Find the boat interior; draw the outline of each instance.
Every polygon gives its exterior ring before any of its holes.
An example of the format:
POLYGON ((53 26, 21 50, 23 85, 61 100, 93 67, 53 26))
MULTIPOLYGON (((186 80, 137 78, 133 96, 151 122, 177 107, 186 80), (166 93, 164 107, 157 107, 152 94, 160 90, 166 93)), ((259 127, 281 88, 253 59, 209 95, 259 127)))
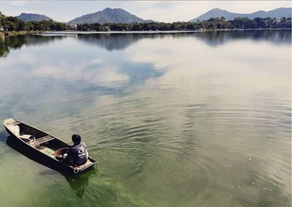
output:
MULTIPOLYGON (((56 150, 63 148, 68 148, 71 146, 70 145, 44 132, 32 127, 20 122, 16 121, 4 125, 12 132, 12 133, 23 141, 30 145, 32 147, 40 151, 45 154, 54 159, 60 160, 55 155, 56 150)), ((96 162, 90 158, 89 158, 87 162, 86 163, 82 165, 77 167, 78 168, 85 168, 92 165, 96 162)))
POLYGON ((18 135, 19 138, 31 146, 51 157, 56 158, 54 154, 56 150, 61 149, 59 148, 69 147, 69 145, 50 135, 43 132, 39 130, 26 125, 27 124, 19 123, 13 126, 15 128, 14 131, 15 135, 18 135))

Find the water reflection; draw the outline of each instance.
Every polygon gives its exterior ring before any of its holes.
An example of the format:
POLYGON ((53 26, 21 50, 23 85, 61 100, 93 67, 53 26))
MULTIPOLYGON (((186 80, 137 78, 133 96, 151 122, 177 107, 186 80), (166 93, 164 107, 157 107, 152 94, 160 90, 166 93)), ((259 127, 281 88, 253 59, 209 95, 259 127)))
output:
POLYGON ((7 137, 7 133, 4 131, 0 131, 0 142, 6 142, 7 137))
POLYGON ((268 30, 261 31, 248 31, 218 32, 190 33, 154 34, 108 34, 80 34, 76 35, 64 34, 36 35, 28 36, 8 37, 0 39, 0 57, 6 57, 10 50, 11 49, 16 49, 20 48, 24 45, 29 46, 35 45, 39 46, 48 44, 55 41, 64 38, 76 38, 81 41, 92 46, 96 46, 105 49, 109 51, 119 50, 123 50, 141 40, 146 39, 154 39, 161 38, 159 39, 170 38, 184 38, 189 37, 198 39, 204 42, 210 46, 218 46, 233 41, 243 39, 258 41, 268 41, 274 44, 291 44, 291 31, 289 30, 280 31, 268 30))
POLYGON ((72 190, 76 192, 76 196, 82 198, 89 183, 89 180, 96 176, 98 173, 95 169, 91 169, 77 176, 72 176, 64 175, 64 176, 69 184, 72 190))
POLYGON ((268 30, 264 30, 262 31, 246 31, 224 32, 210 32, 200 33, 197 35, 198 39, 203 41, 210 46, 219 46, 225 44, 229 42, 233 42, 239 40, 250 40, 258 42, 261 41, 271 42, 273 44, 284 44, 288 45, 291 44, 291 30, 278 31, 268 30))
POLYGON ((258 41, 268 41, 274 44, 291 44, 291 30, 279 31, 273 31, 265 30, 263 31, 251 31, 219 32, 190 33, 184 33, 162 34, 92 34, 88 35, 84 34, 79 34, 78 39, 90 45, 99 47, 107 49, 109 51, 126 49, 126 48, 140 40, 147 39, 154 39, 161 38, 159 39, 168 38, 185 38, 187 37, 196 38, 203 41, 207 44, 211 46, 218 46, 229 42, 238 40, 243 39, 258 41))
POLYGON ((16 36, 0 38, 0 57, 6 57, 9 53, 11 49, 19 49, 24 46, 43 46, 55 41, 56 40, 60 40, 64 37, 56 37, 32 35, 25 35, 21 36, 16 36))
POLYGON ((5 41, 4 37, 2 38, 0 38, 0 57, 4 57, 2 56, 6 57, 9 52, 10 51, 8 46, 5 41))
MULTIPOLYGON (((40 198, 45 195, 64 204, 112 206, 143 206, 144 200, 147 207, 149 202, 155 206, 274 206, 289 205, 291 194, 291 51, 290 32, 269 31, 243 32, 170 34, 81 35, 65 38, 58 42, 50 41, 49 45, 33 47, 23 47, 17 51, 11 50, 9 55, 1 60, 1 71, 4 78, 0 81, 0 119, 15 117, 55 134, 69 142, 71 134, 77 132, 82 135, 91 155, 99 161, 97 168, 100 173, 107 176, 90 176, 90 182, 85 179, 77 179, 52 183, 54 179, 48 179, 41 184, 47 190, 42 194, 37 192, 40 198), (61 192, 66 194, 62 197, 58 197, 61 192), (72 191, 78 195, 72 197, 72 191)), ((14 172, 14 166, 22 165, 20 157, 6 157, 2 154, 0 174, 13 180, 7 172, 14 172)), ((31 174, 36 175, 42 168, 31 163, 31 174)), ((25 183, 26 179, 19 178, 21 183, 25 183)), ((50 177, 48 172, 40 175, 50 177)))
POLYGON ((90 35, 84 34, 79 34, 77 39, 88 44, 92 46, 96 46, 99 47, 104 48, 109 51, 118 50, 123 50, 129 46, 133 44, 140 39, 137 35, 128 34, 122 35, 124 34, 88 34, 90 35))
POLYGON ((182 38, 190 35, 192 36, 195 34, 191 33, 179 33, 159 34, 144 33, 146 34, 140 33, 141 34, 137 33, 130 34, 132 33, 118 34, 112 34, 108 33, 110 34, 78 34, 78 40, 80 40, 92 46, 97 46, 103 48, 104 48, 109 51, 118 50, 123 50, 135 43, 136 43, 141 40, 146 39, 162 39, 171 37, 176 38, 182 38))

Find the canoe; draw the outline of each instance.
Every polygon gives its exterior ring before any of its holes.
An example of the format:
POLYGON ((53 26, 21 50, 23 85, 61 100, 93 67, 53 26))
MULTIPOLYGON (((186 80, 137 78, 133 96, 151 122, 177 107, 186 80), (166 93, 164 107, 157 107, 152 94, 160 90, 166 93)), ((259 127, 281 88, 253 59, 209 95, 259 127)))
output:
POLYGON ((62 161, 62 153, 66 153, 66 150, 71 146, 54 136, 43 131, 18 120, 11 118, 5 120, 3 124, 6 130, 11 136, 10 138, 13 142, 16 147, 17 144, 18 151, 30 158, 57 171, 73 174, 78 174, 88 169, 93 167, 96 163, 96 161, 90 157, 89 157, 87 162, 84 164, 76 167, 68 165, 68 164, 62 161))

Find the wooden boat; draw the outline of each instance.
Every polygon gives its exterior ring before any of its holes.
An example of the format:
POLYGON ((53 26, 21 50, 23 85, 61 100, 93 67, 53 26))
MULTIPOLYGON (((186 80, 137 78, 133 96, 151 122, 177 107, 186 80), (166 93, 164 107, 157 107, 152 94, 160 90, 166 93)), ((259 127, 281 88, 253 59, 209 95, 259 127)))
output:
POLYGON ((5 120, 3 124, 6 130, 11 136, 11 138, 16 145, 18 145, 18 151, 39 162, 58 171, 68 173, 77 174, 92 167, 96 164, 96 161, 89 157, 87 162, 82 165, 74 167, 69 165, 62 161, 62 156, 59 155, 67 151, 65 149, 70 147, 70 145, 62 141, 56 137, 20 121, 11 118, 5 120))

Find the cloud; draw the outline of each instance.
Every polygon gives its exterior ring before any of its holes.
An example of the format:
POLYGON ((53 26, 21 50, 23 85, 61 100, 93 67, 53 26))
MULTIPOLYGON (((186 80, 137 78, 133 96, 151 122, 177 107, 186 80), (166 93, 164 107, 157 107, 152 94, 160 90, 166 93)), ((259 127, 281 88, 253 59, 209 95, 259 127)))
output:
POLYGON ((152 62, 156 69, 163 68, 167 68, 167 73, 156 81, 165 86, 170 86, 174 83, 180 83, 181 90, 194 94, 199 93, 208 92, 209 88, 203 88, 208 85, 208 81, 213 81, 215 75, 219 85, 222 83, 228 83, 226 87, 230 87, 230 94, 244 89, 246 93, 253 91, 256 84, 259 91, 269 90, 272 95, 286 97, 288 89, 284 87, 287 85, 282 85, 281 93, 279 93, 279 83, 284 82, 286 83, 290 81, 290 76, 285 77, 278 74, 283 73, 289 73, 289 69, 290 57, 289 53, 290 49, 288 45, 281 47, 282 53, 274 51, 275 45, 265 42, 257 42, 257 50, 253 49, 254 42, 247 39, 238 40, 235 47, 233 42, 227 42, 219 47, 206 47, 206 43, 202 39, 192 35, 188 38, 176 38, 166 37, 162 40, 158 38, 152 40, 150 39, 141 40, 134 46, 127 50, 132 61, 137 62, 152 62), (206 61, 206 57, 213 57, 212 61, 206 61), (281 72, 278 70, 272 70, 272 68, 281 68, 281 72), (261 77, 261 82, 258 82, 258 79, 253 77, 261 77), (269 73, 264 72, 269 68, 269 73), (168 52, 171 44, 171 52, 168 52), (248 79, 249 85, 245 85, 248 79), (156 48, 159 44, 159 50, 156 48))
POLYGON ((65 80, 69 82, 80 80, 84 81, 90 84, 93 84, 99 86, 108 86, 113 87, 117 86, 124 81, 128 80, 128 76, 118 73, 118 66, 111 65, 107 65, 95 66, 103 61, 99 59, 94 59, 87 65, 83 62, 79 64, 71 64, 67 62, 60 61, 54 64, 44 64, 33 71, 32 75, 40 77, 46 77, 46 78, 50 77, 56 79, 65 80), (95 70, 87 69, 94 66, 95 70))
POLYGON ((8 67, 22 65, 32 65, 36 63, 37 62, 35 57, 33 55, 25 53, 22 53, 20 54, 16 56, 15 56, 13 60, 12 59, 8 59, 8 61, 5 61, 1 62, 1 65, 4 69, 4 67, 8 67))
POLYGON ((96 59, 95 59, 89 62, 91 63, 88 64, 94 65, 95 64, 99 64, 103 62, 103 60, 99 58, 98 58, 96 59))
POLYGON ((281 7, 291 7, 291 2, 283 1, 250 1, 246 2, 238 1, 200 1, 178 2, 127 2, 123 4, 123 9, 127 10, 132 13, 144 19, 152 19, 156 21, 168 22, 181 21, 188 21, 201 15, 210 10, 214 8, 218 8, 230 11, 230 12, 245 13, 250 13, 255 12, 260 10, 264 10, 269 11, 281 7))
POLYGON ((14 6, 19 6, 17 7, 21 6, 23 6, 28 3, 25 1, 11 1, 10 4, 14 6))
POLYGON ((117 72, 117 69, 119 68, 110 68, 106 67, 101 70, 95 74, 90 73, 85 76, 85 79, 92 83, 100 86, 108 86, 113 87, 119 85, 119 83, 121 83, 128 80, 129 79, 128 76, 123 75, 117 72))

